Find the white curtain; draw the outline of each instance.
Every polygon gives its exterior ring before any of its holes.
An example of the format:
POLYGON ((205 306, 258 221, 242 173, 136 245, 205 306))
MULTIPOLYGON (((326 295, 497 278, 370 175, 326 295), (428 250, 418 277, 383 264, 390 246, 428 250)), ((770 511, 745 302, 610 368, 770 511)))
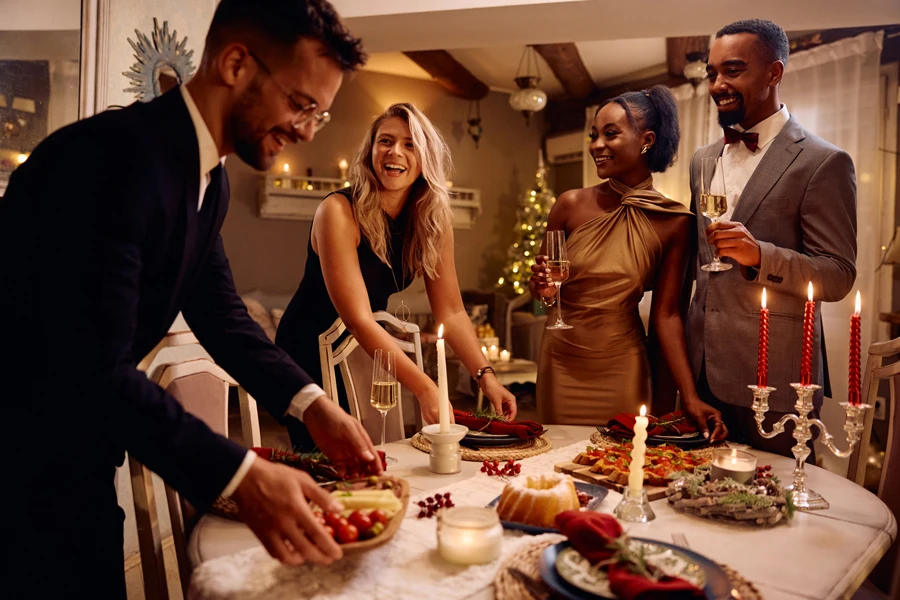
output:
MULTIPOLYGON (((881 187, 883 164, 880 152, 887 102, 880 66, 883 32, 871 32, 799 53, 790 58, 781 87, 781 98, 790 112, 805 129, 845 150, 852 158, 856 169, 857 193, 858 248, 856 289, 861 292, 863 308, 862 349, 867 348, 877 334, 879 310, 890 307, 879 298, 881 291, 889 288, 878 279, 886 274, 876 273, 886 232, 893 230, 893 205, 885 206, 881 187)), ((854 307, 855 293, 851 293, 842 302, 823 304, 823 320, 834 401, 825 401, 823 418, 831 433, 843 443, 842 427, 845 413, 836 403, 847 399, 848 370, 849 323, 854 307)), ((846 461, 838 460, 828 451, 822 453, 826 466, 838 472, 846 472, 846 461)))
MULTIPOLYGON (((871 32, 795 54, 790 57, 780 90, 780 97, 790 112, 806 130, 842 148, 851 155, 856 169, 858 234, 857 279, 855 288, 861 291, 863 311, 862 346, 863 352, 874 339, 884 339, 884 331, 879 330, 878 313, 890 309, 890 271, 888 267, 876 273, 883 247, 891 238, 894 226, 893 190, 895 178, 890 165, 878 148, 893 148, 892 135, 896 130, 897 96, 896 68, 882 72, 880 61, 884 32, 871 32)), ((666 173, 654 175, 655 186, 668 196, 687 204, 689 200, 689 165, 691 156, 696 149, 722 136, 706 84, 694 88, 687 84, 672 90, 677 102, 682 137, 676 162, 666 173)), ((823 305, 823 320, 834 401, 826 400, 822 415, 831 433, 842 442, 844 413, 836 401, 846 401, 848 380, 849 318, 854 308, 855 291, 842 301, 823 305)), ((585 186, 595 185, 598 181, 586 144, 584 162, 585 186)), ((820 452, 827 467, 837 472, 846 472, 846 461, 838 460, 828 452, 820 452)), ((596 107, 587 109, 586 128, 588 132, 596 107)))

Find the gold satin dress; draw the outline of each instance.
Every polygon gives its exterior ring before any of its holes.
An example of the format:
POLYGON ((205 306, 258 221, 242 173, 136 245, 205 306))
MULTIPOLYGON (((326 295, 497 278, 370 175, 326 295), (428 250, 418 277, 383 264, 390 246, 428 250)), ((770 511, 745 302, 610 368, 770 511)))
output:
MULTIPOLYGON (((604 423, 621 412, 637 413, 641 404, 651 408, 651 376, 647 353, 645 331, 637 308, 644 292, 654 285, 663 254, 662 244, 646 212, 691 215, 689 208, 652 190, 652 177, 633 189, 609 179, 610 186, 623 197, 621 205, 613 211, 600 215, 577 227, 568 237, 566 244, 571 276, 561 287, 563 320, 574 328, 566 330, 544 330, 540 351, 537 387, 537 399, 541 423, 596 425, 604 423)), ((555 309, 551 309, 548 322, 555 320, 555 309)))

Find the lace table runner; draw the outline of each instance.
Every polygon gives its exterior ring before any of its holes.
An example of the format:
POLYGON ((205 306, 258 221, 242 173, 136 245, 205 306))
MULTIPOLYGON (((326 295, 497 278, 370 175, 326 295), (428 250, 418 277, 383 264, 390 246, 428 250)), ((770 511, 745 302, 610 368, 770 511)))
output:
MULTIPOLYGON (((192 600, 229 600, 334 599, 339 598, 356 599, 415 600, 434 598, 453 600, 466 598, 491 585, 502 562, 523 547, 547 537, 525 535, 517 531, 505 531, 501 557, 489 564, 464 567, 445 563, 437 554, 436 519, 417 519, 419 509, 416 502, 436 493, 450 492, 455 505, 484 506, 499 495, 505 485, 504 481, 479 473, 470 479, 412 498, 404 521, 395 536, 381 547, 349 556, 328 567, 315 565, 285 566, 269 556, 264 549, 258 547, 203 563, 194 571, 188 596, 192 600)), ((554 464, 568 460, 584 447, 584 441, 521 462, 523 475, 552 472, 554 464)))

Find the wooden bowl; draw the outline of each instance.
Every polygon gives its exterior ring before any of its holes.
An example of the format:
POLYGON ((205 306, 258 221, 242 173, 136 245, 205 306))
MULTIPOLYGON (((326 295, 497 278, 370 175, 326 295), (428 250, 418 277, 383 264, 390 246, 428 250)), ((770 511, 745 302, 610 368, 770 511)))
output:
POLYGON ((326 490, 331 491, 343 489, 351 488, 363 482, 378 481, 370 487, 380 486, 384 481, 390 481, 393 485, 392 489, 402 503, 402 508, 388 521, 383 532, 374 538, 340 545, 345 554, 375 548, 389 541, 400 527, 405 517, 409 501, 410 492, 408 482, 400 478, 390 476, 370 477, 362 478, 330 483, 322 486, 326 490))

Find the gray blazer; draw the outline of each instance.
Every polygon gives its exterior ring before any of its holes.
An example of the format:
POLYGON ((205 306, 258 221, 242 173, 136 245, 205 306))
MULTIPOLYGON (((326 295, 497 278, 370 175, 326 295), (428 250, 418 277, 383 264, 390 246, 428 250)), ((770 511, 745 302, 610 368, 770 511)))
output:
MULTIPOLYGON (((856 278, 856 185, 853 162, 846 152, 807 132, 792 117, 776 137, 744 189, 731 220, 742 222, 761 245, 760 269, 743 268, 727 258, 736 267, 725 272, 709 273, 698 268, 713 259, 713 247, 707 243, 705 233, 710 221, 695 209, 700 192, 700 158, 721 156, 724 139, 696 151, 691 164, 692 211, 696 214, 698 251, 692 270, 697 282, 686 325, 690 362, 696 379, 704 362, 709 386, 715 398, 732 405, 751 406, 752 394, 746 387, 756 382, 759 317, 762 287, 766 285, 770 322, 768 384, 777 388, 768 401, 773 410, 792 412, 796 397, 789 384, 799 381, 803 316, 808 282, 812 280, 817 303, 812 380, 821 386, 826 376, 823 360, 821 301, 834 302, 846 297, 856 278)), ((821 389, 813 401, 820 407, 824 395, 821 389)))

